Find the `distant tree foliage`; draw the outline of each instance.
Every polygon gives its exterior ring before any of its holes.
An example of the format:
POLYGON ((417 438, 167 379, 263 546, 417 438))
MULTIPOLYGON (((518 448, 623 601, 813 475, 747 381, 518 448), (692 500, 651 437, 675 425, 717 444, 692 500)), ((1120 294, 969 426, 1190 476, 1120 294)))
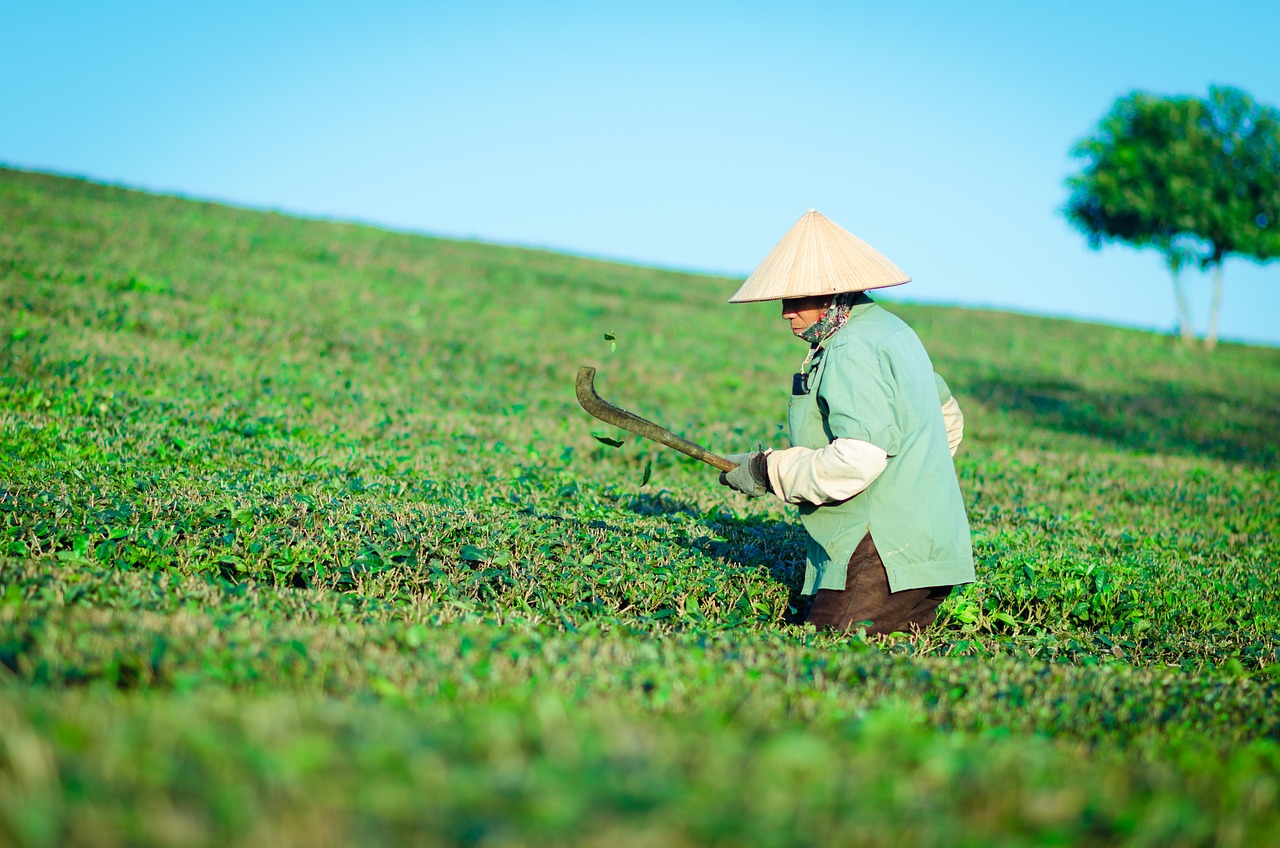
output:
POLYGON ((1195 337, 1179 272, 1192 260, 1203 270, 1213 269, 1214 292, 1204 346, 1215 347, 1222 294, 1222 263, 1231 254, 1262 263, 1280 256, 1280 110, 1255 102, 1246 92, 1230 87, 1211 87, 1208 98, 1157 96, 1136 92, 1116 101, 1093 135, 1076 144, 1072 154, 1086 161, 1082 172, 1067 181, 1072 192, 1065 211, 1068 220, 1086 235, 1092 248, 1113 241, 1156 249, 1164 255, 1173 277, 1179 327, 1184 343, 1192 344, 1195 337))

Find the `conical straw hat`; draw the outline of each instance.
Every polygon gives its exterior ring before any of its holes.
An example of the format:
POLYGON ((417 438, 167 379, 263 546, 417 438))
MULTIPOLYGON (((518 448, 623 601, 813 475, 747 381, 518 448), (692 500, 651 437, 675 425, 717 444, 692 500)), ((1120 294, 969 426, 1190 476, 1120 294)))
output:
POLYGON ((734 303, 763 301, 833 294, 893 286, 909 282, 911 278, 878 251, 812 208, 801 217, 774 247, 728 302, 734 303))

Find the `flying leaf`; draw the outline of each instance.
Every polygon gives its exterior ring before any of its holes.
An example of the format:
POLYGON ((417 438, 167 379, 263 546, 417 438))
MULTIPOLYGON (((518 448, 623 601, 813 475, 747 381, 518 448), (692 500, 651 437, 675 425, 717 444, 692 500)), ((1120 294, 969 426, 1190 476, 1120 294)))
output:
POLYGON ((647 461, 643 471, 642 478, 640 484, 640 488, 643 488, 650 481, 652 472, 652 460, 647 461))
POLYGON ((623 445, 625 440, 616 439, 599 433, 593 432, 592 434, 595 439, 600 442, 611 447, 618 448, 623 445))
POLYGON ((604 335, 604 339, 610 341, 610 347, 611 353, 616 352, 616 335, 611 332, 606 332, 604 335))

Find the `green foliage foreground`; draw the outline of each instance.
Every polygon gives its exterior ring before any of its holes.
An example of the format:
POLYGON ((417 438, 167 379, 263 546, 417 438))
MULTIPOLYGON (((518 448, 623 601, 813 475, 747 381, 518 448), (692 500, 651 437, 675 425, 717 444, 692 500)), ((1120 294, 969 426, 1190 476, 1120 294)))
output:
POLYGON ((949 599, 929 636, 870 644, 797 626, 801 533, 787 509, 720 489, 710 468, 598 426, 575 407, 571 383, 578 364, 598 365, 603 395, 722 452, 779 443, 790 372, 803 353, 768 306, 727 307, 732 281, 245 211, 0 169, 0 842, 24 845, 375 844, 538 845, 1251 845, 1280 843, 1280 741, 1277 589, 1280 351, 1228 345, 1208 362, 1153 334, 996 313, 892 304, 919 332, 966 410, 967 438, 956 463, 973 525, 980 581, 949 599), (614 451, 592 435, 626 441, 614 451))

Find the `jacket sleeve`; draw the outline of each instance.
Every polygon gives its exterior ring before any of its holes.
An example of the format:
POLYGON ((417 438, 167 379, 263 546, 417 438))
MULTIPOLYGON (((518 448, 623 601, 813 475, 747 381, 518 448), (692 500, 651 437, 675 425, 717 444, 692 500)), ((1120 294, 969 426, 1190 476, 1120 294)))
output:
POLYGON ((947 434, 950 454, 954 457, 963 438, 963 415, 947 384, 941 376, 935 372, 934 376, 947 434))
POLYGON ((950 454, 954 457, 963 438, 963 415, 955 398, 951 396, 942 407, 942 412, 946 428, 950 454))
POLYGON ((837 438, 824 448, 816 449, 797 447, 769 452, 766 458, 770 489, 782 500, 795 504, 805 503, 822 504, 846 500, 865 490, 887 467, 888 456, 884 450, 866 441, 850 438, 837 438))

